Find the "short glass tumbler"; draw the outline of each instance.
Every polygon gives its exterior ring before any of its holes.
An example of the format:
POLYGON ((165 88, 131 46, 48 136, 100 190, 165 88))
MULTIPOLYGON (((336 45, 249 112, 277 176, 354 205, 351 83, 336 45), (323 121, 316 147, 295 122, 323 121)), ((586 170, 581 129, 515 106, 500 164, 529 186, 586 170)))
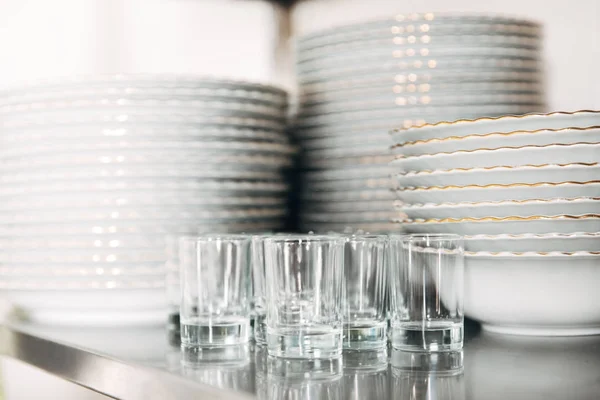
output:
POLYGON ((252 288, 254 320, 254 336, 255 342, 259 345, 266 345, 266 278, 264 252, 264 241, 265 235, 254 235, 252 238, 251 260, 252 264, 252 288))
POLYGON ((242 235, 208 235, 191 238, 187 237, 180 239, 180 260, 182 295, 180 314, 182 346, 210 347, 248 343, 250 331, 250 280, 249 271, 250 237, 242 235))
POLYGON ((394 348, 407 351, 424 351, 431 352, 460 350, 463 346, 463 328, 464 324, 463 311, 464 246, 462 237, 455 235, 404 235, 390 237, 390 305, 391 343, 394 348))
POLYGON ((374 349, 387 347, 387 324, 385 302, 385 295, 387 280, 387 248, 388 240, 386 235, 358 235, 348 237, 345 247, 344 258, 344 272, 345 276, 344 285, 345 291, 343 307, 344 317, 344 328, 343 347, 349 349, 374 349))
POLYGON ((342 293, 344 263, 343 259, 345 238, 340 236, 294 235, 269 237, 264 239, 267 289, 267 346, 269 355, 290 358, 329 358, 341 356, 342 351, 342 336, 343 330, 342 293))

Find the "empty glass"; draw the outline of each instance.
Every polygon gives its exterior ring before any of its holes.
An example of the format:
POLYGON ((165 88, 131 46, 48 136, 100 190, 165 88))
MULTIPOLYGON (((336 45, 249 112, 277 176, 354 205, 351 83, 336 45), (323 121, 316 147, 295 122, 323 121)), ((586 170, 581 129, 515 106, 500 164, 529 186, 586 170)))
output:
POLYGON ((387 236, 381 235, 357 235, 348 237, 345 245, 344 260, 344 270, 345 278, 344 282, 345 292, 343 308, 344 312, 344 332, 343 347, 350 349, 371 349, 387 347, 387 326, 385 302, 385 295, 387 279, 387 236))
POLYGON ((195 237, 185 237, 180 239, 180 259, 182 294, 180 314, 181 322, 181 336, 182 346, 193 346, 206 347, 243 344, 249 340, 250 310, 250 282, 249 271, 250 237, 241 235, 208 235, 195 237))
POLYGON ((337 236, 297 235, 273 236, 264 239, 267 291, 267 344, 269 354, 273 356, 295 358, 327 358, 340 356, 342 351, 342 333, 343 329, 342 296, 344 262, 343 258, 345 238, 337 236))
POLYGON ((394 348, 411 351, 447 351, 460 350, 463 345, 463 294, 464 248, 462 237, 455 235, 405 235, 390 237, 390 280, 390 295, 391 343, 394 348))

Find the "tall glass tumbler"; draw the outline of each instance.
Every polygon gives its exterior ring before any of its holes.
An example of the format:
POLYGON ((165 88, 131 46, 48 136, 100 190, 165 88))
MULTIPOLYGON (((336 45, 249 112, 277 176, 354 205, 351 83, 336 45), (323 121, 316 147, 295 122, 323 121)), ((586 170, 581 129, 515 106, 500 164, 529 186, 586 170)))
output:
POLYGON ((354 235, 347 238, 344 255, 345 292, 343 308, 344 314, 344 332, 343 347, 349 349, 370 349, 383 348, 387 346, 387 324, 385 302, 385 295, 387 280, 388 237, 384 235, 354 235))
POLYGON ((248 342, 250 331, 250 280, 249 271, 250 237, 245 235, 207 235, 192 238, 188 237, 180 238, 180 260, 182 295, 180 315, 181 323, 181 336, 182 346, 210 347, 228 345, 238 345, 248 342))
POLYGON ((407 235, 390 237, 390 296, 391 343, 394 348, 402 350, 431 352, 460 350, 463 345, 463 285, 464 263, 464 246, 462 237, 455 235, 407 235))
POLYGON ((340 236, 295 235, 269 237, 264 239, 267 291, 267 344, 269 355, 274 356, 292 358, 330 358, 340 356, 342 351, 343 317, 342 309, 344 262, 343 258, 345 238, 340 236))

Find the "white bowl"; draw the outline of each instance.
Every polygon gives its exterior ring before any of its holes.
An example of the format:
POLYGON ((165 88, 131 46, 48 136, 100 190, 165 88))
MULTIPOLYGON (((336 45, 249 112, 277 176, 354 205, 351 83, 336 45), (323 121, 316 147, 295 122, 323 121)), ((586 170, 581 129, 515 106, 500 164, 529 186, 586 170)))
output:
POLYGON ((498 217, 506 217, 516 215, 549 215, 568 214, 572 215, 595 214, 600 215, 600 197, 596 198, 582 197, 584 198, 556 198, 544 200, 540 199, 524 200, 511 200, 491 202, 438 203, 416 204, 405 204, 398 202, 396 206, 397 210, 406 214, 409 219, 454 218, 480 218, 492 215, 498 217))
POLYGON ((454 202, 482 202, 512 200, 588 197, 600 197, 600 180, 584 182, 564 182, 554 183, 550 182, 501 184, 454 186, 405 188, 396 190, 397 198, 406 203, 442 203, 450 199, 454 202))
POLYGON ((530 165, 515 167, 507 165, 484 168, 453 169, 447 170, 442 169, 413 171, 394 175, 398 187, 437 186, 459 185, 458 186, 477 184, 477 185, 498 184, 575 181, 582 182, 595 180, 600 174, 600 163, 572 163, 568 164, 552 164, 530 165))
POLYGON ((483 148, 514 147, 529 146, 533 145, 540 146, 558 143, 564 144, 600 142, 600 127, 585 128, 545 129, 533 131, 518 130, 510 132, 479 133, 460 137, 453 136, 441 139, 433 139, 399 143, 393 147, 393 153, 405 156, 411 156, 449 152, 476 150, 483 148))
POLYGON ((519 130, 560 129, 572 127, 585 127, 600 126, 600 112, 596 111, 583 110, 574 112, 555 112, 546 114, 509 115, 498 117, 485 117, 472 120, 462 119, 451 122, 445 121, 428 124, 406 130, 402 129, 394 130, 392 135, 396 143, 439 138, 445 138, 453 136, 464 136, 472 134, 495 132, 509 132, 519 130))
POLYGON ((482 149, 444 153, 430 154, 418 156, 399 156, 391 162, 391 166, 398 172, 424 170, 491 167, 502 165, 516 166, 525 165, 583 163, 600 163, 600 142, 595 143, 557 144, 539 146, 503 147, 492 149, 482 149))
POLYGON ((551 253, 547 255, 530 254, 522 255, 515 254, 493 255, 487 254, 467 255, 465 262, 465 315, 481 322, 486 330, 509 334, 562 336, 600 334, 600 293, 597 289, 597 283, 600 279, 600 253, 584 253, 570 254, 551 253))
POLYGON ((545 216, 541 215, 523 216, 499 217, 469 218, 455 219, 451 218, 408 221, 402 221, 403 228, 408 232, 421 233, 451 233, 465 235, 478 235, 482 234, 495 235, 510 233, 514 234, 535 233, 533 234, 556 233, 592 232, 600 232, 600 215, 595 214, 587 215, 561 215, 545 216))
POLYGON ((567 252, 586 251, 600 251, 600 232, 579 232, 575 233, 519 234, 477 235, 465 236, 465 247, 468 251, 477 252, 485 251, 490 252, 550 252, 560 249, 567 252))

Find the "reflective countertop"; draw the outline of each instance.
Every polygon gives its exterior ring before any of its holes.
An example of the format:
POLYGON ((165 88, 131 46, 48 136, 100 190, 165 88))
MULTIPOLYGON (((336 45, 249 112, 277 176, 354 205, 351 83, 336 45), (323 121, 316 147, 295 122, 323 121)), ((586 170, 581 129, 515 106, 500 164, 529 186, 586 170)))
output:
POLYGON ((269 358, 264 350, 253 345, 192 353, 181 351, 175 334, 163 328, 142 328, 100 329, 43 327, 30 325, 6 325, 0 340, 4 353, 115 398, 129 399, 232 398, 289 399, 453 399, 502 400, 600 399, 600 337, 528 337, 500 335, 483 332, 476 323, 467 321, 464 352, 460 353, 442 353, 430 355, 394 351, 345 353, 340 360, 303 361, 269 358))

